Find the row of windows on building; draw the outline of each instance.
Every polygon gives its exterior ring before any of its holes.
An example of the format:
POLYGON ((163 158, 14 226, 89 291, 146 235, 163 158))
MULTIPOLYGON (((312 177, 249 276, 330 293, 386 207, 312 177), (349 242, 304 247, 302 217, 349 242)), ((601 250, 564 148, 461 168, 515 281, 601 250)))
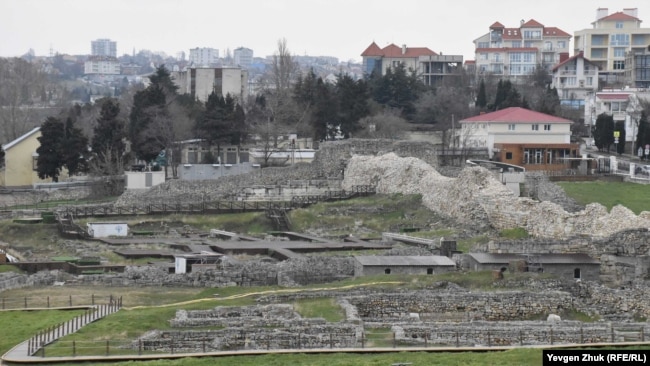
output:
MULTIPOLYGON (((528 165, 554 164, 555 163, 561 162, 561 160, 571 157, 569 149, 538 149, 524 149, 522 163, 528 165)), ((505 160, 513 160, 513 152, 505 152, 505 160)))
MULTIPOLYGON (((557 41, 555 44, 551 41, 545 41, 542 49, 545 51, 551 51, 555 49, 566 49, 567 45, 566 41, 557 41)), ((522 44, 524 48, 532 48, 537 47, 538 42, 534 41, 524 41, 524 42, 517 40, 509 43, 512 48, 522 48, 522 44)), ((478 48, 502 48, 504 45, 500 42, 478 42, 478 48), (492 44, 492 46, 489 45, 492 44)))

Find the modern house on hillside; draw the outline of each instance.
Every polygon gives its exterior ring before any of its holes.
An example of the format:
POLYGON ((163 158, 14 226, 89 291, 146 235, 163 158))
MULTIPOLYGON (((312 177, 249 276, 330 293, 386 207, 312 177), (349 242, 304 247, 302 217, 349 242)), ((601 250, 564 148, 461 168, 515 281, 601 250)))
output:
POLYGON ((413 70, 422 78, 422 82, 426 85, 433 85, 444 78, 455 75, 456 70, 462 67, 463 61, 462 55, 445 55, 439 54, 425 47, 408 47, 404 44, 401 48, 393 43, 381 49, 374 41, 361 55, 363 59, 363 73, 369 75, 374 72, 384 75, 389 68, 396 68, 401 64, 408 70, 413 70))
POLYGON ((598 66, 594 63, 585 58, 582 52, 576 55, 568 58, 568 54, 561 54, 560 63, 553 67, 552 72, 552 87, 556 88, 562 105, 564 105, 576 108, 584 107, 586 98, 598 91, 598 66))
POLYGON ((488 151, 488 156, 495 161, 521 166, 528 170, 561 170, 569 168, 571 159, 579 158, 579 144, 571 143, 571 128, 573 121, 517 107, 513 107, 460 120, 461 128, 456 134, 456 138, 461 147, 485 147, 488 151))
POLYGON ((553 66, 560 62, 560 53, 569 53, 569 43, 571 35, 556 27, 547 27, 533 19, 526 22, 522 20, 519 27, 506 27, 498 21, 489 26, 489 32, 474 40, 475 48, 476 73, 481 74, 488 73, 515 80, 519 77, 532 74, 540 63, 549 73, 553 66))
POLYGON ((574 32, 574 54, 581 52, 598 66, 600 78, 606 82, 622 84, 624 80, 624 74, 626 67, 626 55, 629 51, 642 53, 650 44, 650 28, 641 28, 641 21, 638 17, 638 8, 627 8, 622 11, 609 14, 608 8, 598 8, 596 18, 592 23, 592 28, 581 30, 574 32))

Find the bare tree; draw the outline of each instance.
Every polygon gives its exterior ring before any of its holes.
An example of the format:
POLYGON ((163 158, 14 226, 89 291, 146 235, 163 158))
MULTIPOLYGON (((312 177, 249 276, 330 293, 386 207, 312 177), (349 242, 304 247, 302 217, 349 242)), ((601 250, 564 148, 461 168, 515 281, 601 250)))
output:
POLYGON ((374 138, 401 139, 409 128, 409 123, 403 118, 399 116, 399 111, 387 109, 382 114, 373 116, 365 117, 360 120, 361 129, 357 132, 356 137, 363 138, 374 138))
POLYGON ((42 72, 39 64, 31 63, 20 58, 0 58, 0 122, 1 126, 0 133, 0 141, 10 141, 15 139, 42 122, 39 109, 33 108, 40 103, 44 103, 47 99, 48 78, 46 74, 42 72))

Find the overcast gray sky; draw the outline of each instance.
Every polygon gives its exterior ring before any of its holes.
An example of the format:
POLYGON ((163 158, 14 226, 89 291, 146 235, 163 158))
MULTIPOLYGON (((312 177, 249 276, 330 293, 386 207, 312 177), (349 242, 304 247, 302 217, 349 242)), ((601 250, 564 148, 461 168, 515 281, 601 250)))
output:
POLYGON ((361 60, 360 54, 374 41, 381 47, 392 43, 414 47, 427 47, 438 53, 462 55, 465 60, 474 58, 473 40, 486 33, 491 24, 498 20, 507 27, 517 27, 520 21, 534 19, 546 26, 555 26, 573 35, 574 31, 591 27, 598 7, 609 8, 610 14, 626 8, 638 8, 638 17, 645 21, 641 26, 650 27, 650 2, 622 0, 501 0, 489 2, 481 0, 281 0, 76 0, 0 0, 0 57, 20 56, 32 48, 37 55, 48 55, 50 51, 67 54, 90 54, 90 40, 108 38, 117 42, 118 56, 143 49, 162 51, 171 55, 197 47, 219 48, 220 55, 241 46, 253 49, 255 56, 263 57, 275 53, 278 39, 285 38, 289 49, 294 55, 335 56, 342 61, 361 60))

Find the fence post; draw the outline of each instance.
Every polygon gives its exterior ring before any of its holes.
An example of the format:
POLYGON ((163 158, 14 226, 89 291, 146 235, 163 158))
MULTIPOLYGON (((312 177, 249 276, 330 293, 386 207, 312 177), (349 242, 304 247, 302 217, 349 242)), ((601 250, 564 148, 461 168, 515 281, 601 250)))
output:
POLYGON ((205 340, 206 339, 202 340, 202 350, 204 354, 206 351, 206 344, 205 340))
POLYGON ((301 349, 301 334, 299 331, 297 339, 298 346, 298 349, 301 349))
POLYGON ((47 308, 50 308, 50 298, 51 297, 47 296, 47 308))
POLYGON ((429 347, 428 346, 428 334, 425 334, 424 337, 425 348, 429 347))
POLYGON ((614 325, 610 324, 611 340, 612 343, 614 343, 614 333, 613 326, 614 325))
POLYGON ((171 354, 174 354, 174 340, 172 336, 172 339, 170 341, 170 346, 171 354))
POLYGON ((457 330, 456 332, 456 346, 458 349, 459 345, 459 334, 457 330))
POLYGON ((394 332, 392 332, 393 348, 396 348, 396 333, 394 332))
POLYGON ((93 293, 91 296, 91 305, 93 305, 94 307, 95 303, 95 297, 93 293))
POLYGON ((42 345, 41 352, 41 357, 44 358, 45 356, 45 345, 42 345))
POLYGON ((644 332, 644 327, 642 326, 640 330, 641 341, 643 342, 645 341, 644 337, 645 339, 644 332))
POLYGON ((519 336, 520 346, 523 346, 523 333, 521 329, 519 332, 519 336))
POLYGON ((329 333, 330 348, 333 348, 333 344, 332 333, 329 333))
POLYGON ((69 305, 71 308, 72 304, 72 297, 73 296, 69 295, 69 305))
POLYGON ((24 308, 27 308, 27 298, 25 295, 24 300, 24 308))
POLYGON ((362 332, 361 337, 361 347, 362 349, 365 348, 365 332, 362 332))
POLYGON ((32 339, 31 337, 28 341, 28 348, 27 355, 28 357, 31 353, 32 349, 32 339))
POLYGON ((142 343, 142 339, 139 339, 138 350, 138 355, 141 355, 142 354, 142 350, 143 346, 142 343))
POLYGON ((76 355, 76 343, 73 339, 72 344, 72 354, 74 358, 76 355))
POLYGON ((488 347, 491 347, 491 335, 489 330, 487 333, 488 347))
POLYGON ((108 356, 110 351, 109 344, 109 340, 107 340, 106 343, 106 356, 108 356))
POLYGON ((550 344, 552 345, 554 344, 553 335, 553 329, 554 328, 550 327, 550 344))

